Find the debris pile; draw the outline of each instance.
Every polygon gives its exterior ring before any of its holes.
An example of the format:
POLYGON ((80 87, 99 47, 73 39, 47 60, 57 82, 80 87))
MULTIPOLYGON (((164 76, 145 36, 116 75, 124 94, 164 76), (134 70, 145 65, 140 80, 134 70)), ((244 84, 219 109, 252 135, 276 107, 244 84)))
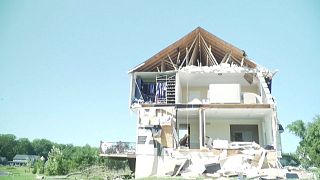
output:
POLYGON ((176 164, 172 172, 168 172, 167 175, 176 176, 181 176, 185 178, 196 178, 200 176, 210 178, 226 178, 237 177, 240 179, 256 179, 260 178, 265 179, 313 179, 313 174, 297 168, 283 168, 280 163, 277 157, 277 152, 270 147, 263 148, 254 142, 247 143, 245 142, 234 142, 229 144, 226 149, 224 140, 214 140, 210 148, 201 149, 198 153, 193 152, 185 153, 189 150, 183 149, 177 150, 172 152, 172 157, 178 159, 184 154, 188 154, 189 155, 187 159, 181 159, 178 164, 176 164))

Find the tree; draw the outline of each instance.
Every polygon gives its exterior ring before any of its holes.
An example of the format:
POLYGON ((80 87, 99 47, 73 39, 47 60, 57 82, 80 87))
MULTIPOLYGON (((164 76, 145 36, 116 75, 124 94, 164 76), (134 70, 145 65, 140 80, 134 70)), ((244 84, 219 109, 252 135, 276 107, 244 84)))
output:
POLYGON ((52 149, 53 145, 54 144, 50 141, 46 139, 36 139, 32 141, 32 145, 34 149, 35 153, 36 154, 40 156, 42 156, 46 158, 48 157, 48 154, 51 149, 52 149))
POLYGON ((23 154, 34 155, 35 153, 34 149, 30 141, 28 140, 30 139, 25 138, 21 138, 17 140, 17 144, 16 149, 17 154, 23 154))
POLYGON ((85 167, 93 165, 98 162, 98 149, 96 148, 91 147, 88 145, 86 145, 82 147, 76 147, 75 150, 71 156, 72 157, 70 157, 74 167, 81 167, 81 166, 85 167))
POLYGON ((12 160, 13 158, 16 154, 16 146, 17 144, 16 140, 16 136, 11 134, 0 134, 0 156, 6 157, 8 160, 12 160))
POLYGON ((297 120, 293 122, 286 127, 289 129, 290 133, 291 132, 302 139, 304 139, 306 135, 306 126, 302 120, 297 120))
POLYGON ((313 120, 314 121, 310 122, 306 125, 302 120, 298 120, 293 122, 287 126, 290 132, 301 138, 299 145, 297 149, 297 153, 301 161, 302 165, 306 167, 313 166, 320 167, 320 155, 319 157, 320 151, 320 116, 316 115, 313 120))

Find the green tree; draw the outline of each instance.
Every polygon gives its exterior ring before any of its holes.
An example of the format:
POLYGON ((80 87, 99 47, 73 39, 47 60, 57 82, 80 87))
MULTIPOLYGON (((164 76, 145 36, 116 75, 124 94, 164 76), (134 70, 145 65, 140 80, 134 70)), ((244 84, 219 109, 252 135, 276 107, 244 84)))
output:
POLYGON ((40 156, 42 156, 46 158, 48 157, 48 154, 51 149, 52 149, 53 145, 54 144, 50 141, 46 139, 36 139, 32 141, 32 145, 34 149, 35 153, 36 154, 40 156))
POLYGON ((16 154, 16 144, 17 146, 16 136, 11 134, 0 134, 0 156, 6 157, 8 160, 12 160, 13 158, 16 154))
POLYGON ((17 154, 23 154, 34 155, 35 153, 34 149, 31 143, 28 138, 21 138, 17 140, 16 150, 17 154))
POLYGON ((306 127, 305 123, 301 120, 297 120, 293 122, 286 127, 289 129, 290 133, 291 132, 302 139, 303 140, 305 138, 306 134, 306 127))
POLYGON ((300 160, 303 166, 307 167, 312 166, 320 167, 320 155, 319 157, 320 151, 320 116, 316 115, 313 119, 313 121, 306 124, 301 120, 298 120, 293 122, 287 126, 290 132, 291 132, 297 136, 301 139, 297 148, 297 154, 300 158, 300 160))
POLYGON ((91 147, 88 145, 86 145, 82 147, 75 147, 72 154, 70 156, 71 163, 72 167, 72 169, 79 168, 87 167, 96 164, 98 161, 98 157, 99 159, 98 153, 98 149, 96 148, 91 147))

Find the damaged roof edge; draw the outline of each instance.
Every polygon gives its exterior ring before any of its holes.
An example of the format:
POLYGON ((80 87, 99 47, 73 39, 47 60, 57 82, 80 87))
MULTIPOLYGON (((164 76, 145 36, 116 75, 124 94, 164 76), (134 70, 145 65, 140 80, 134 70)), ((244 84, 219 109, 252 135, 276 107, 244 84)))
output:
POLYGON ((127 72, 129 74, 133 72, 145 64, 145 62, 142 63, 136 66, 132 69, 127 72))

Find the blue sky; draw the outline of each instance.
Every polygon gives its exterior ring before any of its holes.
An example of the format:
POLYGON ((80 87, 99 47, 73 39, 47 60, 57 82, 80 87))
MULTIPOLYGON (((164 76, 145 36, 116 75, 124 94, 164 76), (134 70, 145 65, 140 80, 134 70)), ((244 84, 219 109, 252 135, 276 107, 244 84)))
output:
MULTIPOLYGON (((320 51, 320 1, 230 1, 163 1, 159 2, 143 1, 106 1, 90 0, 78 1, 74 0, 60 1, 31 1, 0 0, 0 133, 12 133, 18 137, 37 138, 46 138, 59 143, 72 143, 78 145, 88 144, 98 146, 100 140, 117 141, 135 141, 136 129, 136 118, 128 109, 129 81, 128 70, 142 62, 199 26, 241 49, 245 50, 250 58, 269 69, 280 69, 273 81, 273 94, 277 99, 279 119, 284 126, 297 119, 309 121, 320 111, 319 81, 320 51)), ((282 136, 283 148, 285 152, 293 152, 300 140, 286 131, 282 136)))

